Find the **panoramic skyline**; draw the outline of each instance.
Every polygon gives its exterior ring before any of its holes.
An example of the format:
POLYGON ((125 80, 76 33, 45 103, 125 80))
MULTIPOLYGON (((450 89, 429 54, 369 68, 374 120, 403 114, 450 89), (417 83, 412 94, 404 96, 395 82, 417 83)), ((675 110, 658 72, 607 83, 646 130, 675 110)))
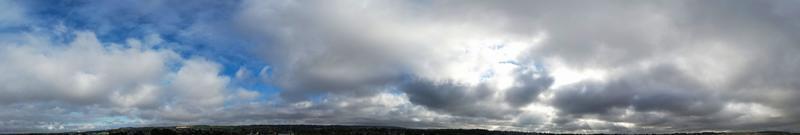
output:
POLYGON ((438 0, 434 1, 414 0, 192 0, 126 0, 104 1, 76 0, 51 1, 39 0, 2 0, 0 7, 0 133, 88 131, 123 127, 201 125, 296 124, 393 126, 413 128, 474 128, 496 130, 560 133, 657 133, 723 131, 800 131, 800 44, 800 0, 706 0, 642 1, 608 0, 579 1, 567 0, 438 0))

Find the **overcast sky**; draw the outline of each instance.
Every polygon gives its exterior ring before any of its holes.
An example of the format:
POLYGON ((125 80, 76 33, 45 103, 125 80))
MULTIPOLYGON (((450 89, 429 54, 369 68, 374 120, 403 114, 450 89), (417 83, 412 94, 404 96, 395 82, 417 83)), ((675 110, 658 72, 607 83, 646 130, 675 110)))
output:
POLYGON ((280 124, 331 124, 397 126, 415 128, 476 128, 498 130, 580 133, 643 133, 774 130, 800 132, 800 11, 800 1, 790 0, 617 1, 523 0, 430 1, 420 0, 322 0, 318 1, 266 0, 135 0, 91 1, 1 0, 0 8, 0 133, 82 131, 137 126, 280 124))

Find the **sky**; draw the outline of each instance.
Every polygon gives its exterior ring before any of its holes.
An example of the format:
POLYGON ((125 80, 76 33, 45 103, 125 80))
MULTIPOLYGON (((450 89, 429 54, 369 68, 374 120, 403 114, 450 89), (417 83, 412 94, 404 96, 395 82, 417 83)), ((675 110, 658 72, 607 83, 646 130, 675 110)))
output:
POLYGON ((85 131, 126 127, 190 125, 302 124, 395 126, 414 128, 460 128, 559 133, 657 133, 723 131, 760 131, 767 130, 800 132, 800 31, 800 0, 707 0, 639 1, 617 0, 578 1, 568 0, 507 0, 503 1, 441 0, 225 0, 126 0, 104 1, 76 0, 51 1, 43 0, 2 0, 0 7, 0 133, 85 131))

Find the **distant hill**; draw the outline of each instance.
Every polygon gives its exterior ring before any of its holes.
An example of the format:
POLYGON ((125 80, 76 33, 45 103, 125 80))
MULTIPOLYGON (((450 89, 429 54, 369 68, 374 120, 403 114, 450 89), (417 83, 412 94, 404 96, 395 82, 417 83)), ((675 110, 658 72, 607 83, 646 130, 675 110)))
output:
MULTIPOLYGON (((82 132, 50 133, 42 133, 49 135, 556 135, 549 133, 520 132, 506 131, 495 131, 480 129, 414 129, 398 127, 380 126, 353 126, 331 125, 259 125, 233 126, 219 126, 197 125, 191 126, 155 127, 122 128, 106 130, 82 132)), ((722 134, 745 135, 800 135, 795 133, 772 131, 765 131, 763 132, 745 132, 729 133, 713 132, 691 133, 676 133, 672 135, 715 135, 722 134)))

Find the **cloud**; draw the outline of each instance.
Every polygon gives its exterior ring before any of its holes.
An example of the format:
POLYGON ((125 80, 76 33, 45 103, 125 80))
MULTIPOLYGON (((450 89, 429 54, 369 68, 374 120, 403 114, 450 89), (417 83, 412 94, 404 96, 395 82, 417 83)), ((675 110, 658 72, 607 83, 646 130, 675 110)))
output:
POLYGON ((264 45, 262 55, 274 68, 276 75, 272 81, 286 90, 282 96, 291 99, 302 99, 303 94, 314 94, 329 93, 357 95, 370 95, 377 89, 401 82, 405 76, 411 75, 436 80, 451 80, 475 83, 480 79, 480 75, 471 75, 488 73, 496 67, 508 66, 502 62, 515 61, 520 51, 535 44, 540 35, 520 36, 505 36, 489 29, 478 27, 479 23, 471 23, 460 26, 452 26, 448 24, 463 21, 459 18, 439 21, 433 21, 439 16, 429 16, 419 17, 403 9, 417 6, 412 3, 398 3, 378 0, 374 3, 363 3, 362 8, 351 8, 340 3, 279 1, 245 1, 245 6, 238 16, 245 28, 253 31, 261 39, 270 39, 264 45), (362 12, 375 9, 388 9, 363 15, 362 12), (268 22, 267 26, 256 22, 268 22), (358 28, 362 31, 350 31, 358 28), (468 33, 463 31, 476 31, 468 33), (501 36, 488 36, 496 34, 501 36))
POLYGON ((416 79, 403 84, 398 88, 407 94, 410 102, 419 105, 424 106, 429 109, 459 116, 478 117, 483 117, 495 119, 508 119, 508 117, 519 113, 519 108, 534 102, 538 97, 540 92, 546 90, 553 82, 552 78, 546 74, 546 71, 537 71, 522 67, 517 67, 512 73, 518 75, 513 78, 516 79, 509 88, 501 89, 495 88, 496 82, 488 81, 473 85, 450 81, 443 81, 439 82, 435 81, 420 79, 416 79))
MULTIPOLYGON (((729 118, 719 117, 709 117, 699 118, 695 116, 711 116, 722 111, 726 100, 719 98, 718 91, 710 90, 695 82, 685 74, 680 72, 670 65, 659 65, 654 67, 649 67, 639 71, 628 72, 618 78, 612 78, 604 82, 585 82, 572 85, 555 91, 552 101, 553 106, 558 108, 560 115, 568 119, 572 116, 580 118, 591 118, 614 122, 629 122, 641 126, 682 125, 699 125, 723 121, 729 118), (636 117, 636 115, 645 115, 648 117, 636 117)), ((564 122, 571 122, 575 120, 568 120, 564 122)))
POLYGON ((541 71, 545 69, 533 69, 519 68, 512 72, 518 75, 514 78, 517 80, 512 87, 507 90, 506 94, 506 101, 510 103, 514 107, 521 107, 529 104, 533 102, 537 99, 539 94, 543 91, 548 89, 554 82, 553 78, 549 75, 547 71, 541 71))
MULTIPOLYGON (((497 118, 528 111, 522 108, 532 104, 547 104, 563 115, 541 118, 554 123, 541 124, 571 125, 575 128, 550 127, 556 131, 575 131, 590 126, 601 126, 599 130, 586 130, 590 132, 613 132, 649 130, 658 131, 694 131, 703 129, 732 130, 724 124, 725 119, 738 117, 726 114, 731 104, 752 103, 773 106, 767 108, 790 108, 792 99, 776 94, 757 94, 753 93, 795 93, 792 83, 794 72, 780 67, 792 67, 797 65, 790 52, 796 51, 795 40, 786 35, 797 35, 790 30, 796 28, 789 14, 795 11, 780 5, 784 2, 756 2, 736 1, 721 6, 716 1, 706 2, 679 1, 663 2, 632 2, 610 1, 583 2, 571 1, 525 1, 503 2, 472 1, 460 2, 447 1, 427 2, 354 1, 349 4, 318 2, 272 1, 245 1, 246 5, 238 17, 246 28, 269 40, 264 57, 275 66, 277 84, 287 90, 283 97, 299 94, 329 94, 360 93, 349 95, 371 96, 380 88, 396 86, 409 97, 410 102, 437 112, 456 116, 497 118), (542 65, 541 77, 552 75, 548 71, 564 71, 577 70, 574 76, 557 75, 538 78, 516 69, 537 64, 542 65), (561 88, 549 89, 553 83, 578 77, 561 88), (705 122, 719 125, 688 127, 678 125, 705 122), (585 77, 583 71, 599 72, 604 75, 585 77), (493 111, 479 111, 471 108, 489 108, 493 111), (625 118, 614 117, 622 114, 630 114, 625 118), (310 86, 297 84, 316 84, 310 86)), ((777 109, 784 118, 793 119, 793 109, 777 109)), ((749 129, 765 128, 754 121, 749 129)))
POLYGON ((424 106, 433 110, 437 110, 458 115, 477 117, 484 117, 501 118, 508 113, 509 108, 505 108, 495 102, 492 102, 492 98, 494 94, 492 90, 483 85, 473 87, 451 82, 440 82, 442 83, 418 80, 402 86, 402 88, 409 96, 409 100, 413 103, 424 106))
MULTIPOLYGON (((550 56, 560 58, 575 67, 609 69, 613 76, 602 82, 585 81, 563 90, 556 90, 554 106, 566 114, 592 114, 600 116, 584 116, 583 118, 599 117, 607 121, 632 122, 643 126, 656 124, 660 127, 673 127, 668 130, 732 129, 741 129, 725 124, 740 116, 722 116, 726 107, 744 102, 772 106, 768 108, 786 108, 785 104, 775 103, 769 100, 751 100, 752 97, 769 97, 774 99, 780 97, 765 93, 792 93, 793 85, 769 83, 795 80, 793 71, 778 69, 774 67, 792 67, 798 64, 793 60, 783 59, 798 47, 792 45, 796 40, 784 36, 795 34, 783 30, 798 28, 781 24, 795 21, 773 10, 780 10, 779 2, 737 2, 729 3, 725 6, 716 6, 716 2, 677 2, 673 3, 656 3, 653 8, 643 8, 654 12, 635 12, 653 14, 649 16, 629 18, 652 18, 660 20, 650 23, 639 20, 626 21, 621 23, 635 23, 635 25, 603 24, 602 19, 593 19, 593 25, 599 29, 577 30, 564 29, 550 32, 551 39, 543 49, 532 51, 539 54, 557 52, 550 56), (608 118, 622 114, 632 115, 645 115, 648 120, 608 118), (607 31, 617 31, 618 34, 592 34, 594 30, 607 31), (561 43, 557 37, 562 37, 565 42, 575 42, 588 41, 585 43, 561 43), (629 34, 630 38, 618 38, 623 40, 606 36, 624 36, 629 34), (654 37, 661 41, 637 41, 654 37), (738 96, 742 91, 757 92, 738 96), (651 24, 641 28, 634 27, 642 24, 651 24), (768 81, 759 81, 765 78, 775 78, 768 81), (573 45, 583 49, 569 49, 573 45), (655 120, 651 118, 661 118, 669 120, 655 120), (614 28, 619 26, 635 26, 630 27, 614 28), (773 74, 769 72, 779 72, 782 74, 773 74), (641 73, 642 68, 649 70, 641 73), (611 27, 615 30, 603 30, 611 27), (589 34, 587 38, 580 36, 589 34), (775 23, 779 25, 767 25, 775 23)), ((779 128, 768 128, 775 126, 769 123, 783 123, 783 119, 771 122, 760 122, 755 120, 738 124, 748 125, 748 129, 767 129, 786 130, 779 128)), ((788 121, 795 121, 794 110, 784 109, 780 114, 788 114, 781 117, 788 121)), ((762 119, 770 116, 764 115, 754 119, 762 119)), ((555 25, 549 29, 559 29, 555 25)), ((776 99, 783 101, 791 101, 787 99, 776 99)))
MULTIPOLYGON (((159 111, 169 114, 188 109, 194 114, 223 106, 227 94, 234 93, 229 88, 229 76, 219 76, 220 66, 216 63, 199 58, 184 59, 170 49, 155 49, 155 46, 161 46, 158 37, 147 38, 143 41, 136 39, 129 39, 127 44, 105 43, 98 40, 93 32, 79 32, 68 33, 75 36, 68 44, 53 43, 46 33, 29 33, 25 42, 16 44, 6 43, 0 51, 0 64, 8 66, 0 67, 0 85, 0 92, 4 93, 0 102, 4 106, 17 109, 5 110, 3 123, 20 124, 31 127, 44 123, 55 122, 59 125, 66 125, 66 128, 56 128, 52 130, 74 130, 81 126, 92 123, 96 120, 121 116, 131 119, 143 119, 148 112, 159 111), (45 113, 38 110, 55 109, 55 112, 45 113), (82 117, 96 117, 91 119, 74 121, 82 117), (177 66, 178 70, 172 70, 173 66, 177 66), (180 106, 179 108, 168 106, 180 106)), ((0 132, 26 131, 19 127, 0 128, 0 132)), ((258 94, 246 90, 246 95, 258 94)), ((104 127, 115 125, 106 123, 104 127)), ((169 116, 156 116, 169 119, 169 116)), ((187 116, 189 113, 180 115, 187 116)))
POLYGON ((142 48, 123 48, 119 45, 111 45, 104 47, 91 32, 78 32, 73 42, 69 44, 58 46, 50 45, 46 39, 40 39, 45 37, 29 37, 29 44, 8 45, 3 48, 2 64, 10 66, 5 66, 1 69, 5 75, 2 77, 3 91, 7 93, 14 93, 4 98, 5 103, 54 100, 83 104, 103 103, 108 98, 98 95, 105 95, 115 92, 127 92, 136 93, 158 84, 160 76, 167 71, 166 66, 168 62, 177 58, 174 52, 161 50, 142 50, 142 48))
POLYGON ((7 11, 2 13, 0 13, 0 28, 4 29, 8 27, 20 26, 21 25, 25 24, 28 20, 25 15, 25 9, 20 7, 18 3, 14 1, 5 1, 1 3, 2 5, 1 9, 2 8, 7 9, 7 11))
POLYGON ((177 91, 179 96, 186 96, 182 98, 190 101, 178 101, 194 105, 203 106, 218 106, 222 104, 224 97, 222 97, 227 83, 228 85, 229 78, 225 77, 221 77, 217 75, 219 71, 220 66, 216 64, 205 60, 195 59, 191 59, 184 62, 180 70, 178 70, 173 81, 171 82, 171 86, 177 91), (204 99, 202 100, 196 100, 198 99, 204 99))
POLYGON ((209 1, 182 3, 160 1, 70 2, 0 2, 0 5, 11 5, 8 11, 0 14, 0 69, 0 108, 14 108, 0 112, 0 132, 20 132, 47 129, 103 128, 133 125, 217 124, 359 124, 419 127, 442 127, 585 133, 601 132, 624 133, 651 133, 721 130, 773 130, 796 131, 800 118, 799 99, 791 97, 798 94, 799 59, 797 3, 792 1, 518 1, 321 1, 244 0, 223 2, 209 1))

